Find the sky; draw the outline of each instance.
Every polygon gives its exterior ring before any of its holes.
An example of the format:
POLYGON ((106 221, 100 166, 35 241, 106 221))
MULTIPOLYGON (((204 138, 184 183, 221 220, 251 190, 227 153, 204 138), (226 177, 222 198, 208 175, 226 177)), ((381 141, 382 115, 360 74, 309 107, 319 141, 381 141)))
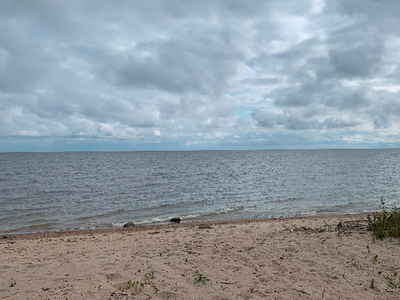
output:
POLYGON ((25 151, 98 151, 252 149, 375 148, 400 147, 400 1, 396 0, 211 0, 190 1, 176 0, 84 0, 0 0, 0 152, 25 151))

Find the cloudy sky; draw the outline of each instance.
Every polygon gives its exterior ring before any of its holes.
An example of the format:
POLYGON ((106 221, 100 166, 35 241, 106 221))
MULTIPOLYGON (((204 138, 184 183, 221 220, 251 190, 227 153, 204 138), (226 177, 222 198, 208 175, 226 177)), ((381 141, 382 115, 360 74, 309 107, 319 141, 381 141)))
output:
POLYGON ((225 0, 200 1, 166 0, 127 1, 84 0, 0 0, 0 151, 145 150, 254 149, 287 148, 345 148, 400 147, 400 0, 225 0))

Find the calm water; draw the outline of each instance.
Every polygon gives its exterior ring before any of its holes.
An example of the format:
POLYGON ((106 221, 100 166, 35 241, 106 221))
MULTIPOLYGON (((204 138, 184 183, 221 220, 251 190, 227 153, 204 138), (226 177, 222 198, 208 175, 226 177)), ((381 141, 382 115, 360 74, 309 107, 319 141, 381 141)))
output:
POLYGON ((71 153, 0 153, 0 232, 27 232, 121 226, 125 222, 148 223, 161 222, 177 216, 188 220, 250 218, 338 213, 353 213, 376 210, 383 195, 390 206, 400 201, 400 149, 379 150, 292 150, 236 151, 162 152, 93 152, 71 153))

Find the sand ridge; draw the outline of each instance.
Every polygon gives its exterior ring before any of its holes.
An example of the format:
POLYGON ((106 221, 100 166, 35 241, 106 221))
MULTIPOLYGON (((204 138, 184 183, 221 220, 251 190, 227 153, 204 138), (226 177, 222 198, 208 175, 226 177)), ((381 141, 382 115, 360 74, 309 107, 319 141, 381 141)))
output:
POLYGON ((400 277, 395 273, 400 270, 400 246, 397 240, 373 241, 370 233, 366 231, 366 215, 346 215, 254 220, 221 221, 149 226, 136 226, 131 228, 22 235, 14 235, 0 241, 0 299, 112 299, 324 299, 400 299, 400 290, 392 285, 400 277), (339 221, 342 225, 337 232, 339 221))

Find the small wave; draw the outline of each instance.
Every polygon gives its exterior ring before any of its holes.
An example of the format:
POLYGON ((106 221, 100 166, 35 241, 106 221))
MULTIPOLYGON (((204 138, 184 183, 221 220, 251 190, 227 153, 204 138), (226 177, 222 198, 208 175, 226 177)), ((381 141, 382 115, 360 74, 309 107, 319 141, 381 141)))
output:
POLYGON ((43 219, 39 217, 47 217, 48 214, 44 212, 30 210, 28 209, 18 209, 10 210, 12 209, 5 211, 5 216, 0 216, 0 222, 17 222, 22 223, 20 222, 28 223, 41 222, 44 220, 48 220, 47 218, 43 219), (17 212, 16 215, 18 216, 12 215, 7 215, 8 211, 13 211, 14 213, 17 212))
POLYGON ((116 215, 118 215, 125 211, 124 209, 120 209, 118 210, 112 211, 100 214, 92 215, 81 217, 80 217, 74 220, 76 220, 81 221, 93 219, 105 218, 110 217, 116 215))
POLYGON ((198 213, 194 213, 181 215, 177 214, 177 215, 165 217, 157 217, 136 222, 134 223, 139 224, 147 224, 160 223, 169 222, 169 221, 172 217, 176 217, 178 216, 183 221, 187 220, 200 219, 205 217, 214 216, 225 214, 227 214, 245 209, 242 205, 237 207, 223 208, 212 211, 198 213))
POLYGON ((124 227, 122 226, 126 223, 91 223, 87 224, 84 224, 70 227, 69 229, 76 230, 85 230, 100 229, 107 228, 120 227, 124 227))
MULTIPOLYGON (((133 223, 140 225, 152 224, 159 223, 163 223, 167 222, 172 218, 170 217, 161 217, 159 218, 157 217, 149 219, 143 220, 141 220, 133 223)), ((117 224, 119 223, 114 223, 117 224)))
POLYGON ((256 218, 261 219, 267 218, 265 219, 274 218, 284 218, 300 216, 310 216, 315 215, 318 213, 314 210, 307 210, 303 211, 296 211, 280 212, 274 211, 276 212, 265 213, 261 213, 257 215, 253 216, 256 218))
POLYGON ((209 200, 204 199, 203 200, 191 201, 181 201, 174 203, 167 203, 159 205, 150 208, 164 208, 173 207, 186 206, 190 205, 191 206, 204 204, 209 200))
POLYGON ((340 204, 332 206, 326 207, 319 207, 321 208, 316 207, 316 212, 317 214, 326 213, 335 213, 344 211, 350 213, 349 209, 351 208, 355 208, 356 206, 356 204, 352 202, 347 202, 349 203, 340 204))
POLYGON ((210 216, 217 215, 226 214, 242 210, 245 208, 243 206, 239 206, 237 207, 226 208, 215 210, 215 211, 200 213, 191 214, 180 217, 184 220, 187 219, 195 219, 197 218, 210 216))
POLYGON ((281 199, 283 198, 267 201, 264 203, 291 203, 304 200, 304 198, 298 197, 290 197, 292 198, 287 198, 281 199))
POLYGON ((11 229, 10 232, 17 233, 17 232, 24 233, 29 233, 42 232, 50 230, 55 230, 55 229, 59 224, 55 222, 46 222, 44 223, 21 227, 15 229, 11 229))

